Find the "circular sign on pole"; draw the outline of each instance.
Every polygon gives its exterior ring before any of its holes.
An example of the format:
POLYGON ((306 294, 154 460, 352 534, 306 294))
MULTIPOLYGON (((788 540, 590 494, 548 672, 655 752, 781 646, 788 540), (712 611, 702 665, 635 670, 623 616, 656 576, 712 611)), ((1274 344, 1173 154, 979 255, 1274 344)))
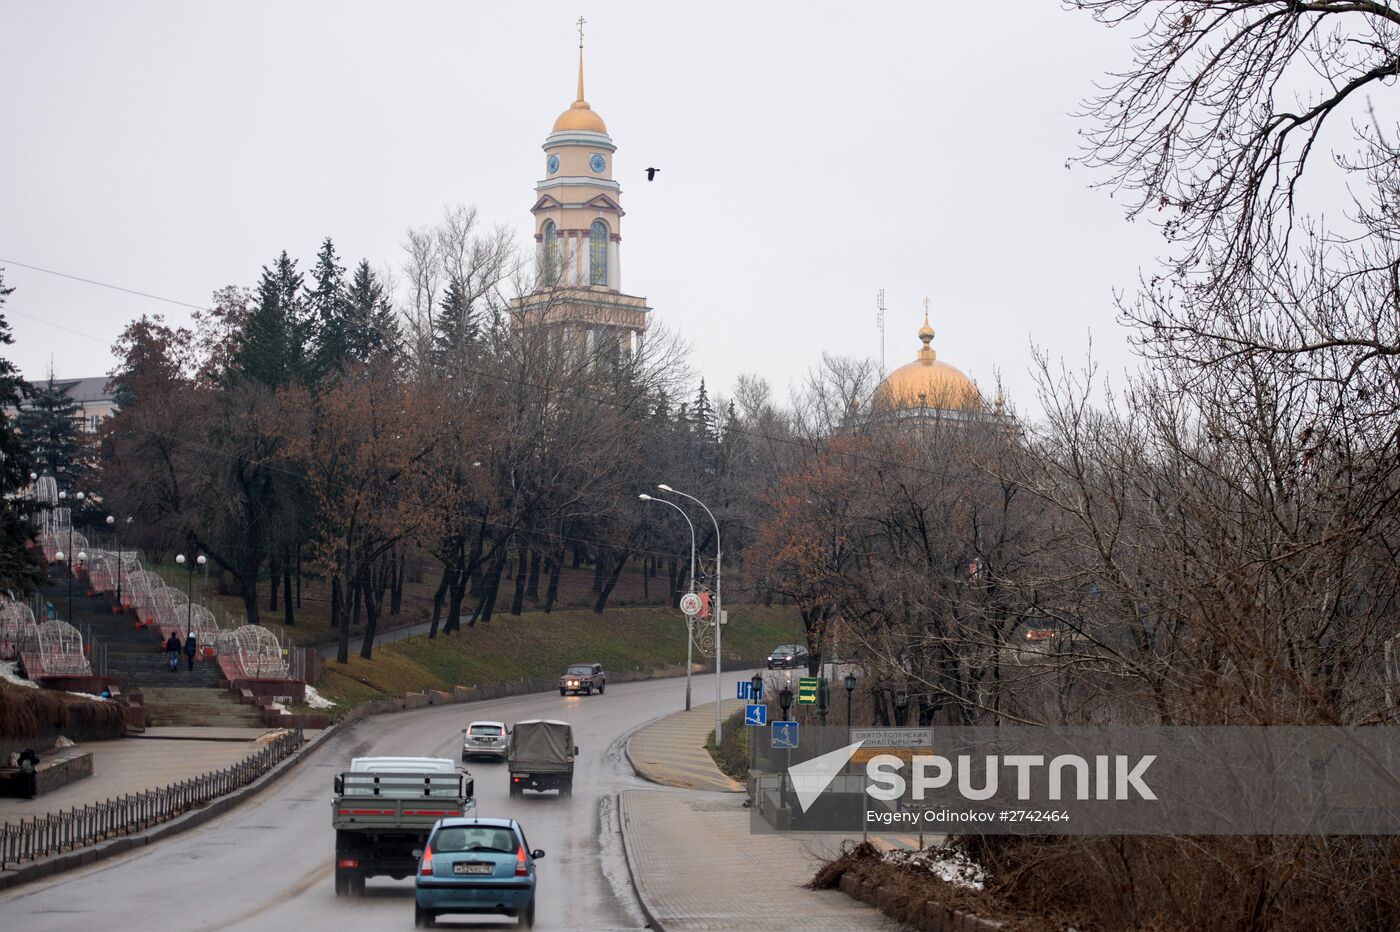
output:
POLYGON ((681 597, 680 602, 680 608, 685 615, 694 617, 700 613, 702 606, 702 602, 700 596, 694 592, 688 592, 681 597))

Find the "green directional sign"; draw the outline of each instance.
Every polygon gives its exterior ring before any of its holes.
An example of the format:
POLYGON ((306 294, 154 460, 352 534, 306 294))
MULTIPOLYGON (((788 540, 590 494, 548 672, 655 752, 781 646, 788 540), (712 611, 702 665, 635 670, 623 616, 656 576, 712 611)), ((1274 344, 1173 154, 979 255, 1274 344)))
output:
POLYGON ((815 677, 802 677, 799 679, 798 700, 799 704, 814 704, 817 700, 819 680, 815 677))

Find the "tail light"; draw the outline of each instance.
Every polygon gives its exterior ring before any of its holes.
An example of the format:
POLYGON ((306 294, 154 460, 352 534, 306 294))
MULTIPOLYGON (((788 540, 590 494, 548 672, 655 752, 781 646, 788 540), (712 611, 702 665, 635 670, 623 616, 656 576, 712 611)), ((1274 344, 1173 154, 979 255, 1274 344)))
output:
POLYGON ((354 859, 338 859, 335 865, 339 868, 357 868, 359 864, 358 860, 354 859))
POLYGON ((524 847, 518 847, 515 870, 515 877, 528 876, 528 869, 524 847))
POLYGON ((433 874, 432 861, 432 852, 430 846, 425 846, 419 870, 419 874, 423 876, 430 876, 433 874))

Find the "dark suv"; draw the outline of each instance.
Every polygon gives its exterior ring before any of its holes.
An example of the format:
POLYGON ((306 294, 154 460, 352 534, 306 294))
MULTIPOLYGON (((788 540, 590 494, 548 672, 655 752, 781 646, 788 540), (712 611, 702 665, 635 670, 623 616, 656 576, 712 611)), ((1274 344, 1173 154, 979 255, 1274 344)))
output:
POLYGON ((597 663, 572 664, 559 679, 559 692, 562 697, 570 692, 588 695, 595 691, 602 694, 605 690, 607 676, 601 664, 597 663))
POLYGON ((768 669, 783 668, 789 668, 793 669, 807 666, 808 654, 806 648, 800 645, 783 645, 774 649, 767 657, 767 665, 768 669))

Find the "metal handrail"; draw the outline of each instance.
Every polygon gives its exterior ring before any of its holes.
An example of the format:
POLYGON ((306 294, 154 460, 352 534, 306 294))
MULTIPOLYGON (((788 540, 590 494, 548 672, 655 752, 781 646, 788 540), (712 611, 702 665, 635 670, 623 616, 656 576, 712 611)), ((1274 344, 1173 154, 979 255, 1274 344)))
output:
POLYGON ((303 742, 303 729, 299 724, 294 730, 286 732, 252 755, 227 767, 162 787, 63 811, 33 817, 19 822, 0 825, 0 869, 136 832, 164 822, 253 782, 297 750, 303 742))

